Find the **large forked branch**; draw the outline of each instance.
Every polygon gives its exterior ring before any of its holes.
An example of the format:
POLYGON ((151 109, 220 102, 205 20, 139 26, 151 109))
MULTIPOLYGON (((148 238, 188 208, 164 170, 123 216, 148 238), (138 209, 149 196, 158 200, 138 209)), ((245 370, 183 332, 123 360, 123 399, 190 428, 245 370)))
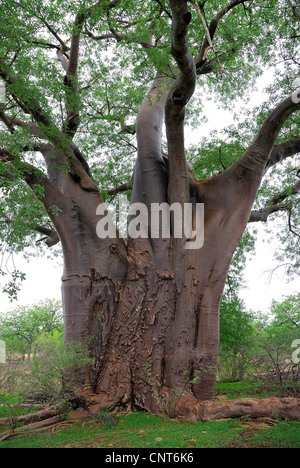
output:
MULTIPOLYGON (((23 178, 30 188, 35 191, 37 186, 43 188, 42 194, 38 196, 45 208, 57 231, 43 226, 36 226, 35 230, 47 236, 45 240, 48 247, 52 247, 59 242, 58 232, 61 230, 62 218, 64 218, 64 212, 66 208, 66 199, 56 187, 41 170, 32 165, 20 160, 12 153, 5 149, 0 149, 0 161, 7 163, 7 170, 1 173, 2 176, 12 181, 15 179, 15 172, 21 173, 23 178), (54 206, 56 212, 58 209, 58 214, 54 214, 54 206)), ((6 216, 5 222, 10 225, 12 221, 6 216)))
MULTIPOLYGON (((10 116, 4 113, 0 107, 0 118, 5 124, 11 132, 14 132, 14 128, 15 126, 28 129, 31 135, 36 138, 44 140, 49 141, 49 139, 44 132, 40 129, 38 125, 32 122, 26 122, 15 117, 10 116)), ((89 166, 87 162, 74 142, 70 142, 70 149, 78 160, 82 165, 87 175, 92 179, 92 175, 89 166)), ((49 162, 52 167, 57 162, 61 165, 61 160, 57 161, 52 158, 49 159, 45 158, 48 165, 49 162)), ((39 144, 39 149, 32 149, 40 151, 44 154, 42 150, 47 148, 49 151, 50 147, 49 142, 48 145, 39 144)), ((54 147, 52 153, 52 155, 54 151, 54 147)))
POLYGON ((14 172, 16 171, 20 173, 28 185, 34 190, 38 186, 43 187, 43 193, 39 198, 43 203, 47 211, 52 213, 52 210, 54 205, 62 212, 65 208, 66 201, 64 196, 62 194, 41 170, 29 163, 22 161, 15 154, 4 148, 0 150, 0 160, 8 164, 6 177, 10 180, 14 180, 14 172))
MULTIPOLYGON (((234 189, 224 193, 224 204, 226 197, 226 201, 230 206, 234 206, 238 203, 249 201, 247 208, 248 214, 245 210, 245 224, 249 220, 251 209, 261 183, 262 179, 266 172, 267 165, 276 164, 275 157, 276 147, 274 146, 277 138, 284 124, 291 114, 300 109, 300 88, 277 106, 270 114, 265 121, 255 139, 243 155, 228 168, 214 178, 212 184, 208 181, 212 188, 214 187, 217 182, 229 185, 234 189), (271 158, 274 157, 273 164, 271 158), (228 197, 225 196, 228 192, 228 197)), ((277 206, 277 211, 283 207, 277 206)), ((286 149, 288 145, 286 141, 286 149)), ((275 204, 280 206, 280 203, 275 204)), ((281 148, 283 150, 284 144, 281 148)), ((273 206, 273 213, 275 209, 273 206)))
MULTIPOLYGON (((39 199, 43 204, 50 219, 55 227, 55 229, 39 225, 37 225, 34 230, 46 236, 38 242, 44 241, 49 248, 57 244, 60 240, 59 233, 63 233, 67 230, 67 225, 65 216, 67 201, 65 197, 42 171, 33 165, 20 160, 15 154, 6 149, 0 149, 0 161, 6 162, 7 170, 1 172, 1 176, 11 181, 14 181, 16 173, 20 174, 29 187, 35 192, 37 187, 42 187, 42 193, 39 193, 39 199)), ((10 225, 13 221, 4 215, 6 224, 10 225)))
POLYGON ((187 164, 185 155, 184 140, 184 126, 185 110, 186 106, 194 92, 196 84, 196 69, 193 58, 188 45, 188 31, 192 16, 187 6, 186 0, 170 0, 170 5, 172 12, 171 51, 173 58, 175 59, 180 71, 179 77, 175 81, 169 93, 166 105, 166 130, 168 143, 169 165, 169 203, 177 202, 184 203, 189 201, 189 182, 187 164))
POLYGON ((77 75, 78 71, 78 62, 80 38, 85 19, 85 13, 81 13, 76 16, 71 44, 70 55, 69 59, 65 56, 63 48, 57 52, 58 58, 61 62, 66 74, 64 82, 66 87, 67 120, 64 126, 64 130, 69 136, 73 138, 78 128, 80 122, 79 115, 78 77, 77 75))
POLYGON ((231 171, 235 171, 239 178, 249 177, 249 173, 256 174, 259 182, 261 181, 261 177, 264 175, 277 138, 282 127, 291 114, 300 109, 300 89, 296 91, 288 98, 282 102, 273 110, 265 121, 256 138, 242 157, 238 159, 231 169, 231 171))

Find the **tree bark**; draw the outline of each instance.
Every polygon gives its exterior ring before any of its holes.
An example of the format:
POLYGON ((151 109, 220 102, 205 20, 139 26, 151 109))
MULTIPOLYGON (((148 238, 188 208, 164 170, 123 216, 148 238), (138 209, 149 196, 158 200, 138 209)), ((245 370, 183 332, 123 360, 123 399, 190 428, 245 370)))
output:
MULTIPOLYGON (((221 174, 204 182, 192 182, 187 176, 184 180, 189 181, 189 202, 205 204, 204 246, 200 249, 192 250, 184 249, 183 239, 160 239, 160 243, 150 239, 128 239, 127 252, 127 266, 124 281, 120 281, 119 295, 110 303, 115 305, 105 312, 113 319, 108 319, 108 329, 102 341, 106 343, 106 350, 100 359, 101 363, 98 383, 94 388, 102 404, 108 406, 122 405, 162 413, 166 411, 167 402, 176 395, 186 393, 201 401, 213 398, 214 391, 219 338, 219 305, 230 261, 248 221, 251 210, 278 129, 266 140, 263 131, 246 152, 232 167, 221 174)), ((156 150, 149 153, 140 142, 139 163, 134 183, 135 187, 133 193, 141 193, 135 188, 147 185, 147 178, 158 183, 149 188, 148 196, 154 190, 155 201, 165 201, 166 193, 162 189, 166 171, 157 144, 153 146, 151 142, 161 125, 161 113, 154 109, 142 106, 140 120, 147 119, 146 114, 150 112, 153 131, 149 128, 147 138, 140 140, 156 150), (152 179, 149 172, 157 175, 152 179)), ((273 125, 272 118, 284 120, 294 106, 289 99, 267 118, 264 127, 273 125)), ((105 291, 113 295, 115 290, 105 285, 105 291)), ((170 170, 167 175, 170 184, 170 170)))

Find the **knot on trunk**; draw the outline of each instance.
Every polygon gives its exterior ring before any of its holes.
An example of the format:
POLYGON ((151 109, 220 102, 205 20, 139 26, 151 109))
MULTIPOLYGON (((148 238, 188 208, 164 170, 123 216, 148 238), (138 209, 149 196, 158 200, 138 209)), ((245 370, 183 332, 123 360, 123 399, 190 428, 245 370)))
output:
POLYGON ((191 20, 192 20, 192 16, 191 12, 188 11, 188 12, 183 15, 183 19, 187 25, 190 24, 191 20))

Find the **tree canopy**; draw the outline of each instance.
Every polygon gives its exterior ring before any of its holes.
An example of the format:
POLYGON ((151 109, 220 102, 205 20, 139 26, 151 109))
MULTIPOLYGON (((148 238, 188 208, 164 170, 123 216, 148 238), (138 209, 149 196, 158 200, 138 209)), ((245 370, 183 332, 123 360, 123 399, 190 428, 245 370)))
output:
MULTIPOLYGON (((2 0, 0 7, 0 75, 6 86, 6 101, 0 105, 0 185, 1 251, 9 253, 33 246, 35 250, 56 245, 59 239, 49 215, 61 209, 54 203, 46 208, 43 203, 45 174, 51 160, 51 147, 61 150, 68 148, 66 159, 61 160, 59 170, 65 172, 70 163, 76 178, 77 163, 83 161, 106 200, 111 201, 121 189, 130 193, 137 149, 135 127, 138 110, 151 82, 157 74, 176 76, 178 65, 170 54, 171 12, 168 2, 161 0, 138 2, 132 0, 74 1, 70 2, 52 1, 2 0)), ((191 19, 188 39, 191 53, 196 64, 197 89, 187 109, 186 123, 197 129, 205 119, 202 103, 214 100, 221 107, 232 109, 237 102, 235 125, 207 136, 188 148, 188 158, 197 178, 204 179, 231 165, 250 143, 269 110, 296 89, 295 82, 299 72, 299 9, 292 2, 283 0, 214 1, 190 2, 191 19), (268 99, 248 114, 256 80, 266 69, 274 75, 268 90, 268 99)), ((283 256, 291 273, 299 268, 299 124, 299 114, 293 114, 286 122, 269 161, 266 175, 255 204, 251 221, 265 221, 274 214, 284 220, 279 236, 286 248, 283 256)), ((13 285, 20 280, 21 273, 16 270, 13 285)), ((0 272, 6 273, 3 264, 0 272)))

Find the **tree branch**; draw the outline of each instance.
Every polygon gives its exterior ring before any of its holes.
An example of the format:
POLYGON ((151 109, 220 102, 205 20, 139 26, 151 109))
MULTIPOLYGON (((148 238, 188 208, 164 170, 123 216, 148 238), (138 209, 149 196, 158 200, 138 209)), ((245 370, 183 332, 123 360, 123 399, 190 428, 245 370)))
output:
MULTIPOLYGON (((56 187, 47 177, 42 171, 30 164, 18 160, 15 168, 14 163, 16 157, 10 153, 9 160, 13 168, 13 171, 9 170, 1 174, 4 177, 12 181, 15 179, 14 171, 17 169, 18 173, 21 174, 24 180, 33 191, 35 193, 36 187, 43 187, 43 191, 41 195, 39 195, 39 199, 43 204, 49 217, 52 221, 57 230, 38 225, 34 229, 48 237, 42 239, 49 248, 57 244, 60 240, 58 233, 59 232, 64 221, 67 203, 66 199, 56 187)), ((5 214, 5 222, 10 225, 13 222, 5 214)))
POLYGON ((266 165, 265 172, 266 172, 272 167, 276 164, 291 156, 292 156, 300 152, 300 137, 296 137, 290 140, 289 140, 277 145, 275 145, 271 153, 268 161, 266 165))
MULTIPOLYGON (((12 165, 13 169, 18 171, 18 172, 29 186, 34 190, 38 186, 44 187, 44 191, 39 199, 42 201, 47 211, 51 213, 51 219, 52 217, 52 209, 55 204, 61 212, 64 210, 66 201, 64 196, 62 194, 41 170, 29 163, 22 161, 14 154, 6 149, 0 151, 0 160, 8 163, 12 165)), ((14 180, 13 172, 8 170, 9 178, 10 180, 14 180)))
POLYGON ((119 193, 131 190, 133 186, 133 182, 132 180, 128 182, 127 182, 116 187, 111 189, 109 189, 106 191, 108 195, 113 195, 113 196, 118 194, 119 193))
POLYGON ((202 14, 200 6, 193 0, 189 0, 195 9, 199 16, 201 20, 205 30, 206 34, 206 40, 208 41, 209 45, 209 46, 206 50, 206 51, 210 48, 212 49, 214 53, 219 66, 221 77, 223 77, 223 69, 218 56, 218 52, 215 48, 211 38, 210 31, 207 25, 206 20, 203 14, 202 14))
MULTIPOLYGON (((52 228, 44 227, 46 226, 37 225, 34 229, 35 231, 47 236, 37 241, 38 243, 44 241, 46 245, 50 248, 60 242, 60 240, 56 230, 52 228)), ((5 214, 4 215, 5 223, 9 226, 15 222, 11 219, 5 214)))
POLYGON ((109 39, 116 39, 118 42, 118 40, 114 34, 112 33, 108 33, 96 36, 91 32, 89 31, 85 31, 84 35, 85 34, 89 37, 96 41, 99 41, 109 39))
POLYGON ((161 8, 162 11, 166 13, 167 16, 171 19, 172 19, 172 15, 166 8, 161 0, 155 0, 161 8))
POLYGON ((42 21, 47 28, 51 33, 58 41, 61 44, 62 48, 65 52, 69 50, 68 46, 65 43, 60 37, 54 29, 46 20, 42 18, 42 21))
POLYGON ((31 135, 41 139, 47 140, 47 138, 43 132, 41 131, 37 125, 31 122, 26 122, 15 117, 12 117, 6 114, 0 110, 0 118, 5 124, 12 134, 15 131, 14 126, 20 127, 22 128, 26 128, 30 131, 31 135))
POLYGON ((252 210, 249 218, 248 223, 259 222, 267 222, 270 215, 279 211, 286 211, 287 207, 284 205, 275 205, 271 206, 266 206, 266 207, 259 210, 252 210))
MULTIPOLYGON (((199 54, 195 61, 196 67, 199 74, 201 67, 206 66, 206 57, 209 47, 211 47, 218 25, 221 19, 231 10, 237 6, 245 3, 250 0, 232 0, 229 5, 220 10, 220 12, 213 18, 208 27, 207 28, 207 23, 205 28, 206 32, 199 54)), ((193 0, 191 2, 197 10, 201 14, 204 19, 205 23, 206 23, 204 10, 203 5, 197 5, 195 1, 193 0)))
POLYGON ((265 121, 256 138, 241 158, 236 161, 230 169, 239 174, 239 177, 242 178, 248 174, 248 171, 259 174, 259 178, 264 174, 274 147, 275 142, 283 125, 290 115, 300 109, 300 89, 296 91, 288 98, 282 102, 273 110, 265 121))
POLYGON ((267 222, 269 216, 274 213, 280 211, 290 211, 289 207, 285 205, 282 205, 282 202, 291 196, 298 194, 300 190, 300 179, 297 183, 276 195, 268 201, 264 208, 257 210, 252 210, 248 223, 261 221, 263 222, 267 222))
POLYGON ((64 83, 66 87, 66 96, 67 118, 66 122, 62 131, 72 138, 74 137, 79 126, 80 121, 79 114, 78 76, 77 77, 78 68, 78 62, 80 38, 81 33, 85 20, 85 13, 78 13, 75 19, 70 51, 70 57, 68 60, 63 53, 65 53, 64 49, 58 51, 57 55, 62 64, 63 67, 66 72, 64 83))
MULTIPOLYGON (((120 33, 116 31, 116 30, 112 25, 109 16, 109 10, 107 13, 107 21, 110 32, 96 36, 92 32, 88 31, 85 32, 86 35, 96 41, 108 39, 114 39, 118 42, 125 41, 132 43, 136 43, 139 44, 146 49, 153 49, 157 45, 152 43, 152 39, 153 35, 152 30, 156 23, 151 16, 148 20, 150 23, 148 30, 149 32, 149 42, 142 41, 140 37, 131 37, 129 38, 128 34, 124 33, 120 33)), ((135 22, 126 27, 129 27, 137 23, 135 22)))
POLYGON ((9 151, 5 148, 0 148, 0 160, 4 162, 9 162, 13 160, 14 158, 9 151))
POLYGON ((0 118, 6 126, 11 134, 13 134, 15 130, 14 127, 9 119, 4 112, 1 105, 0 106, 0 118))
POLYGON ((35 230, 40 233, 46 235, 46 237, 39 240, 38 242, 45 241, 46 245, 50 248, 54 246, 60 242, 60 239, 56 230, 42 226, 38 225, 39 226, 36 226, 35 230))
POLYGON ((290 0, 287 0, 287 1, 291 8, 295 17, 299 22, 300 20, 300 15, 297 10, 298 9, 300 9, 300 5, 299 4, 295 4, 294 1, 290 0))
MULTIPOLYGON (((30 97, 34 94, 32 92, 27 94, 23 92, 21 96, 16 96, 20 104, 19 104, 24 111, 32 115, 32 116, 42 130, 43 135, 63 154, 68 164, 73 170, 79 178, 81 187, 85 190, 98 192, 99 190, 95 183, 87 173, 86 169, 87 163, 83 165, 80 159, 81 156, 79 151, 76 146, 72 144, 68 138, 61 132, 59 130, 48 115, 41 107, 34 97, 30 97), (75 152, 75 150, 78 154, 78 158, 75 152)), ((22 88, 18 79, 11 75, 10 71, 3 58, 0 58, 0 76, 19 93, 22 88)))
POLYGON ((184 143, 184 126, 185 110, 186 106, 193 94, 196 86, 196 69, 193 58, 188 45, 188 31, 192 16, 187 6, 186 0, 170 0, 169 2, 172 12, 171 49, 172 56, 175 59, 180 71, 180 75, 175 81, 169 93, 166 104, 166 130, 168 142, 169 166, 169 203, 178 202, 189 202, 189 182, 184 143))

